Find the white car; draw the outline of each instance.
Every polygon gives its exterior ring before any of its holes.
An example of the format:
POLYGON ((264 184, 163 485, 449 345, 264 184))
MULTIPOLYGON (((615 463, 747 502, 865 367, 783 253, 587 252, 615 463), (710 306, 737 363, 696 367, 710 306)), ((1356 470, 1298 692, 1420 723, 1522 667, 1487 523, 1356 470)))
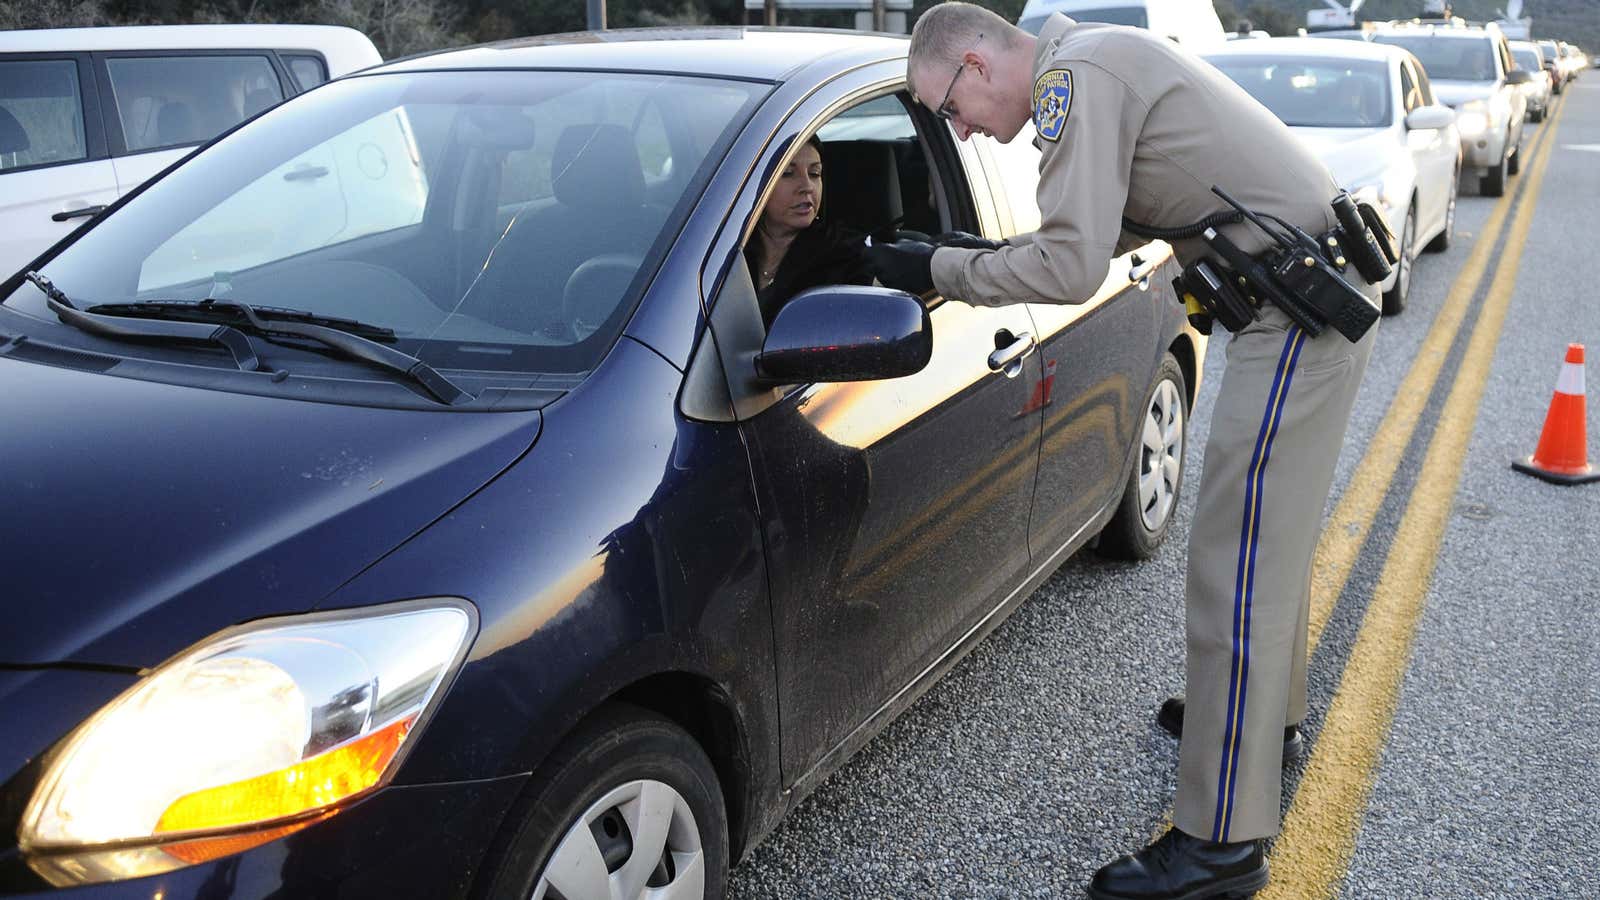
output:
POLYGON ((1440 252, 1450 246, 1462 153, 1452 110, 1434 102, 1427 77, 1413 55, 1400 48, 1363 42, 1310 38, 1276 38, 1234 42, 1204 57, 1274 113, 1317 153, 1343 188, 1383 209, 1402 247, 1401 260, 1384 285, 1384 312, 1391 315, 1403 310, 1409 291, 1413 259, 1421 248, 1440 252))
POLYGON ((1483 27, 1441 27, 1430 25, 1386 26, 1373 31, 1372 42, 1398 45, 1410 51, 1423 65, 1439 100, 1457 110, 1464 164, 1480 171, 1480 192, 1488 196, 1503 196, 1509 176, 1519 172, 1527 103, 1521 86, 1531 80, 1531 73, 1517 68, 1506 39, 1493 22, 1483 27))
POLYGON ((1546 67, 1542 51, 1537 43, 1513 40, 1510 45, 1514 59, 1520 68, 1529 72, 1531 80, 1522 85, 1527 104, 1526 115, 1529 121, 1540 122, 1545 118, 1552 100, 1553 84, 1550 72, 1546 67))
POLYGON ((12 274, 84 222, 212 137, 295 94, 335 77, 382 61, 375 47, 363 33, 349 28, 301 25, 194 25, 0 31, 0 277, 12 274))

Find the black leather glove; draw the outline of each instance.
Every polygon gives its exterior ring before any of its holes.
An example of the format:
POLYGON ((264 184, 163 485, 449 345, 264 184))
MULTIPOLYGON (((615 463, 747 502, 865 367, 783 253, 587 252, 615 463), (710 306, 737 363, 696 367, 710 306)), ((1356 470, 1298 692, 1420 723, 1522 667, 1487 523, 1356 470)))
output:
POLYGON ((1005 245, 1005 241, 994 241, 961 231, 948 231, 933 237, 933 243, 941 247, 952 247, 966 249, 995 250, 1005 245))
POLYGON ((888 287, 920 295, 932 291, 931 261, 935 246, 917 241, 899 240, 888 244, 874 244, 865 250, 868 267, 880 283, 888 287))

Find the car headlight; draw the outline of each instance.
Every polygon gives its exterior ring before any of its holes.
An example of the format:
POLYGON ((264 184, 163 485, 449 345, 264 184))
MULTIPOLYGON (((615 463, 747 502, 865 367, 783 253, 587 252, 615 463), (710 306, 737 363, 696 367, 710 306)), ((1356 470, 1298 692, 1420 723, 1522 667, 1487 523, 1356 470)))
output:
POLYGON ((1487 106, 1481 101, 1472 101, 1459 107, 1456 123, 1459 133, 1466 138, 1480 135, 1489 129, 1489 112, 1487 106))
POLYGON ((156 669, 81 725, 51 758, 22 820, 18 838, 34 869, 57 885, 143 876, 240 852, 321 820, 391 779, 410 737, 461 660, 476 628, 475 611, 461 600, 414 600, 376 608, 273 619, 228 629, 202 641, 156 669))

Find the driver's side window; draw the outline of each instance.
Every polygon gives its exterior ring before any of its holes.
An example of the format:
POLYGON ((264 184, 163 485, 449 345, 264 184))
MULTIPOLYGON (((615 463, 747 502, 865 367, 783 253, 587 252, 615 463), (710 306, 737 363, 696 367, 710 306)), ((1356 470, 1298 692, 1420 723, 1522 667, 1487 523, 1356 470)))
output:
POLYGON ((793 147, 769 180, 755 226, 745 240, 744 255, 767 325, 787 301, 803 290, 826 285, 873 283, 864 255, 868 240, 889 242, 899 237, 927 238, 940 230, 943 219, 926 155, 909 110, 898 94, 887 94, 850 106, 822 123, 813 136, 793 147))

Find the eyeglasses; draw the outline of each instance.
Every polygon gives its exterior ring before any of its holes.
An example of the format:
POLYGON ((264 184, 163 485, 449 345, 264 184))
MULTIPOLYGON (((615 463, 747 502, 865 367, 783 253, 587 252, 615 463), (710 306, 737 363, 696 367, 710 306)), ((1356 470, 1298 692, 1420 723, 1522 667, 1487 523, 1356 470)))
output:
POLYGON ((935 111, 935 115, 942 120, 949 121, 958 113, 951 105, 950 95, 960 76, 966 68, 965 62, 959 64, 956 72, 951 80, 941 103, 935 111))
MULTIPOLYGON (((960 113, 951 106, 950 97, 951 93, 960 76, 965 69, 966 65, 964 60, 958 66, 956 73, 952 78, 945 94, 940 104, 934 112, 937 117, 946 121, 950 121, 952 117, 960 113)), ((984 36, 981 32, 974 41, 974 46, 982 40, 984 36)))

